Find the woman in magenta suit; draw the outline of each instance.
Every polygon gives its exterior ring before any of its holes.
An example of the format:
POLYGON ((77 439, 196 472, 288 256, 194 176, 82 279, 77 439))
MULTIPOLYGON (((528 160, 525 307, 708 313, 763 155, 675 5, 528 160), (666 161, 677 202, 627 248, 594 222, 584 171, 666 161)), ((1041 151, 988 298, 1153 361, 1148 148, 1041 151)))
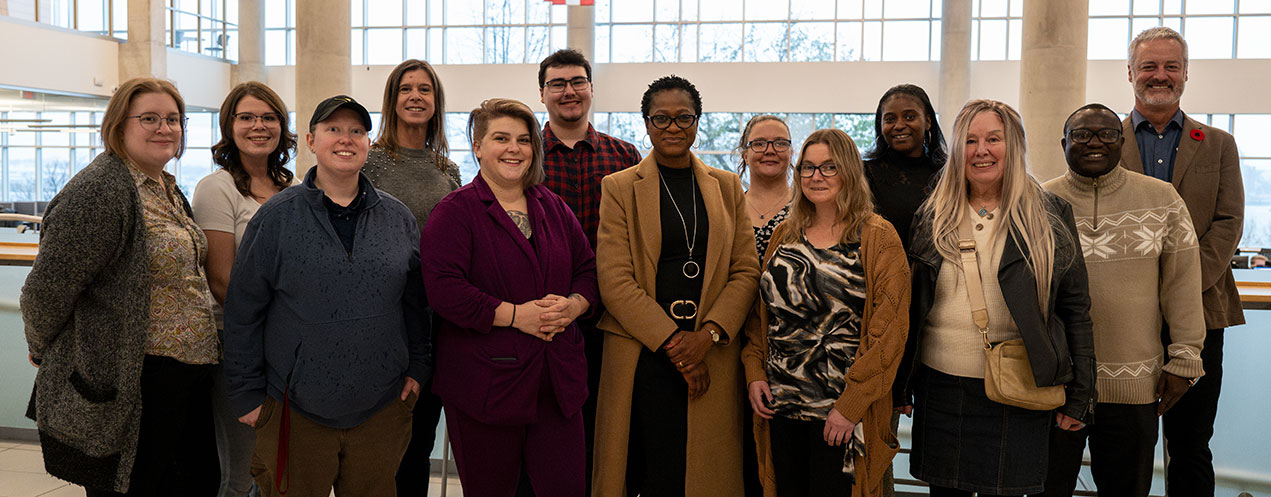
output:
POLYGON ((573 320, 587 313, 599 299, 594 254, 576 218, 561 199, 540 184, 544 176, 540 128, 530 108, 515 100, 491 99, 471 112, 468 128, 481 169, 476 179, 445 197, 432 212, 420 239, 424 278, 430 305, 441 318, 433 390, 442 398, 449 434, 466 496, 512 497, 524 467, 537 496, 581 497, 585 493, 583 428, 580 409, 587 395, 583 338, 573 320))

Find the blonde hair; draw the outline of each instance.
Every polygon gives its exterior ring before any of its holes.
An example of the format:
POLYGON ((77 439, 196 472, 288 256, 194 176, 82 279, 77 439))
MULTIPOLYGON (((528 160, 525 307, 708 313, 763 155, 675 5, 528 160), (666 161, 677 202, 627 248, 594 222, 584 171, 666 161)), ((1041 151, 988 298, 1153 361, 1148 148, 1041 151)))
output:
MULTIPOLYGON (((783 119, 775 115, 769 114, 761 114, 753 117, 748 121, 741 132, 739 142, 737 146, 734 150, 739 156, 739 162, 736 172, 739 177, 744 177, 748 169, 748 165, 746 161, 746 156, 751 133, 755 125, 762 122, 769 121, 779 122, 786 129, 787 135, 790 134, 789 126, 783 119)), ((787 165, 787 180, 789 180, 789 165, 787 165)))
POLYGON ((541 128, 532 110, 525 104, 517 100, 504 98, 494 98, 483 101, 480 106, 471 111, 468 122, 468 130, 470 143, 479 144, 486 134, 491 121, 500 117, 508 117, 522 121, 527 126, 531 141, 531 148, 533 152, 532 161, 528 169, 522 176, 522 186, 527 189, 543 182, 545 178, 541 128))
POLYGON ((1002 225, 1009 227, 1009 236, 1026 252, 1025 257, 1036 280, 1039 306, 1046 314, 1050 282, 1052 277, 1056 242, 1051 225, 1060 221, 1043 206, 1042 187, 1028 171, 1024 128, 1019 114, 1007 104, 991 100, 974 100, 967 103, 956 117, 949 161, 929 198, 919 207, 919 214, 932 218, 932 235, 935 246, 944 259, 960 265, 958 228, 967 214, 966 206, 969 200, 969 190, 965 173, 967 163, 966 142, 973 119, 981 113, 991 112, 1002 121, 1005 134, 1006 155, 1003 159, 1000 209, 1002 225))
MULTIPOLYGON (((103 116, 100 133, 105 153, 112 154, 132 164, 133 160, 127 152, 124 142, 124 129, 132 101, 139 95, 150 93, 166 94, 172 97, 182 118, 186 116, 185 102, 172 82, 151 77, 139 77, 128 80, 121 84, 111 97, 103 116)), ((184 126, 182 126, 181 138, 174 158, 180 158, 185 150, 186 138, 184 126)))
MULTIPOLYGON (((842 186, 836 197, 837 217, 835 224, 844 226, 840 242, 849 243, 859 241, 861 228, 874 209, 872 195, 864 175, 864 166, 858 149, 850 136, 840 129, 822 129, 814 132, 807 137, 802 146, 797 164, 802 164, 808 147, 815 144, 824 144, 829 148, 832 160, 839 168, 838 176, 842 181, 842 186)), ((801 177, 797 177, 793 183, 793 196, 788 217, 782 224, 790 224, 782 238, 772 240, 777 245, 794 242, 804 236, 805 229, 811 225, 815 215, 815 205, 803 195, 801 177)))

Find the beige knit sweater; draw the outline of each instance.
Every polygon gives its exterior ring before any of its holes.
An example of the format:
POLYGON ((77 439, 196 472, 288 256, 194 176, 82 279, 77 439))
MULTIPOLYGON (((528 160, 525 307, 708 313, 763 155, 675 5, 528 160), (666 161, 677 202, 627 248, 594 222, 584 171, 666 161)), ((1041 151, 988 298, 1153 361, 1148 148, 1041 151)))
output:
POLYGON ((1170 184, 1118 167, 1098 178, 1089 178, 1070 172, 1042 185, 1072 204, 1088 273, 1097 368, 1097 389, 1100 402, 1124 404, 1148 404, 1156 401, 1155 386, 1162 370, 1188 379, 1203 375, 1200 351, 1205 337, 1198 244, 1186 205, 1170 184), (1160 334, 1163 319, 1169 325, 1172 344, 1164 351, 1160 334))

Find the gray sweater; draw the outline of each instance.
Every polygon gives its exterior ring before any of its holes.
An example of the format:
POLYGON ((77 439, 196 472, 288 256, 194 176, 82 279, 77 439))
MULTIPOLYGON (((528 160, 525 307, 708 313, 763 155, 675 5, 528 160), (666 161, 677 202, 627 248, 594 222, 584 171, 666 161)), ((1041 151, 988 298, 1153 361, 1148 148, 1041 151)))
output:
POLYGON ((126 164, 116 156, 100 154, 52 199, 44 216, 39 253, 22 290, 21 305, 29 351, 41 363, 27 415, 37 422, 47 471, 54 476, 89 488, 126 492, 136 454, 142 408, 140 384, 150 310, 150 283, 144 217, 136 186, 126 164))
POLYGON ((419 232, 410 211, 393 197, 370 188, 358 215, 352 252, 346 250, 330 222, 322 191, 313 184, 317 167, 311 169, 302 184, 289 187, 267 201, 249 223, 235 258, 225 303, 224 365, 234 416, 243 416, 262 404, 266 394, 280 401, 288 394, 293 408, 312 420, 334 428, 349 428, 361 424, 399 395, 407 375, 422 384, 430 373, 429 342, 419 254, 419 232))
POLYGON ((444 197, 462 185, 459 175, 459 168, 455 163, 430 151, 404 148, 399 148, 396 161, 384 148, 374 147, 370 150, 363 172, 377 188, 392 195, 406 205, 415 217, 418 227, 422 230, 433 207, 444 197), (436 161, 439 156, 445 163, 445 171, 439 169, 436 161))

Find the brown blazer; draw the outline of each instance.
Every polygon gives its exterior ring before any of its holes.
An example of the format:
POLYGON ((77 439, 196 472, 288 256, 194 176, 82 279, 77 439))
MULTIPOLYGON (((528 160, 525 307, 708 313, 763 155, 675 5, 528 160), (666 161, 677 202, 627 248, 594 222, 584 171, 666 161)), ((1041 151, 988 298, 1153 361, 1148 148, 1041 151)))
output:
MULTIPOLYGON (((907 341, 910 298, 910 273, 903 245, 892 225, 877 214, 871 214, 862 227, 861 246, 865 274, 866 292, 861 341, 852 366, 848 369, 845 388, 834 407, 851 422, 863 424, 865 432, 865 456, 855 460, 856 481, 851 494, 856 497, 871 497, 883 495, 882 482, 884 474, 898 450, 898 441, 891 429, 892 403, 891 388, 907 341)), ((754 381, 767 381, 766 362, 767 350, 768 310, 762 298, 757 298, 746 327, 748 342, 742 353, 747 385, 754 381)), ((771 450, 768 421, 756 415, 753 419, 760 474, 765 497, 775 497, 777 493, 771 450)), ((793 229, 788 221, 780 224, 774 231, 771 243, 763 258, 765 267, 786 231, 793 229)))
MULTIPOLYGON (((1237 249, 1243 230, 1244 194, 1237 146, 1231 134, 1184 116, 1184 124, 1176 156, 1171 182, 1184 201, 1192 218, 1200 248, 1205 327, 1210 330, 1245 324, 1239 295, 1229 262, 1237 249)), ((1121 166, 1142 174, 1144 170, 1131 118, 1122 121, 1122 131, 1126 139, 1122 149, 1121 166)))
MULTIPOLYGON (((597 326, 605 332, 596 426, 592 494, 607 497, 624 496, 634 372, 642 346, 656 351, 678 328, 655 300, 656 274, 661 245, 660 186, 656 161, 650 155, 638 164, 603 178, 597 253, 599 285, 606 312, 597 326)), ((686 481, 685 495, 697 497, 734 497, 743 494, 741 466, 742 406, 742 380, 737 339, 757 291, 758 265, 753 236, 741 183, 734 173, 708 167, 694 156, 692 166, 710 220, 702 293, 696 327, 713 320, 731 339, 712 346, 705 358, 711 380, 707 394, 688 403, 686 481)))

